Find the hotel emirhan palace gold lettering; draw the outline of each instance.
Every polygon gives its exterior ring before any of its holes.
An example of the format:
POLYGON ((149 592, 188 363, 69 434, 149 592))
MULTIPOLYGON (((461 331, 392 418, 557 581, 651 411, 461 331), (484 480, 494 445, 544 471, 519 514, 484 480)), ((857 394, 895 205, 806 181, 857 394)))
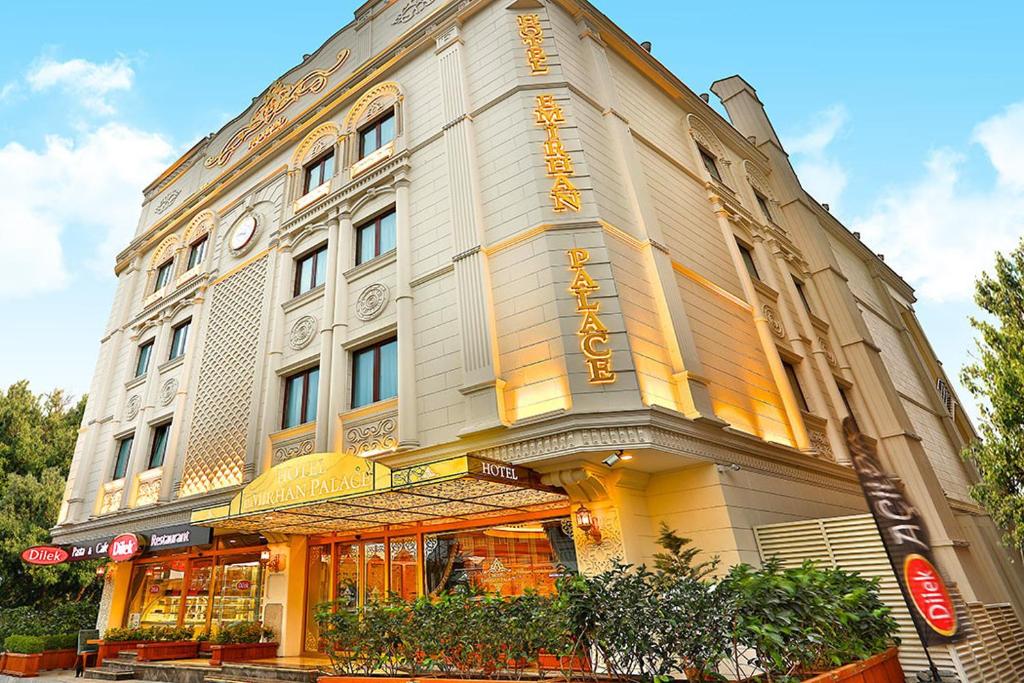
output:
POLYGON ((580 344, 588 369, 590 382, 596 384, 613 383, 616 379, 616 374, 612 369, 612 353, 610 349, 599 349, 597 345, 605 345, 608 341, 608 331, 598 316, 600 302, 588 300, 589 296, 599 290, 599 286, 589 275, 585 269, 585 265, 590 259, 590 251, 580 248, 568 250, 570 269, 575 273, 569 290, 576 296, 577 304, 576 311, 582 314, 582 320, 578 333, 580 344))
MULTIPOLYGON (((934 563, 968 605, 972 622, 999 624, 1000 634, 1024 634, 1024 569, 997 543, 1002 531, 971 498, 974 472, 958 455, 976 436, 918 322, 913 288, 803 189, 764 109, 771 96, 736 76, 690 88, 596 8, 604 0, 359 0, 353 17, 342 17, 336 3, 319 10, 311 30, 330 36, 285 73, 269 74, 256 97, 145 187, 138 229, 113 264, 118 283, 51 546, 65 549, 71 561, 101 554, 125 528, 151 539, 138 556, 107 564, 97 627, 187 627, 193 637, 248 620, 273 629, 279 657, 323 656, 316 605, 375 594, 412 600, 465 586, 483 592, 552 594, 562 567, 593 576, 615 563, 651 563, 661 524, 693 539, 704 555, 758 565, 784 544, 788 561, 889 566, 844 437, 842 420, 853 413, 890 477, 906 483, 934 539, 934 563), (763 307, 788 313, 785 339, 761 333, 763 307), (187 347, 175 363, 154 362, 190 322, 187 347), (819 551, 856 534, 856 564, 819 551), (751 252, 752 264, 731 257, 737 242, 770 245, 751 252), (576 524, 583 505, 601 530, 600 541, 576 524), (159 387, 175 386, 188 400, 150 401, 159 387), (710 179, 729 168, 730 193, 709 186, 710 179), (249 236, 244 249, 231 249, 231 235, 249 236)), ((944 669, 1024 671, 1024 635, 934 650, 944 669)), ((900 649, 911 677, 924 657, 920 642, 905 628, 900 649)), ((238 63, 203 64, 204 76, 235 79, 238 63)), ((883 594, 888 608, 904 610, 894 593, 883 594)))

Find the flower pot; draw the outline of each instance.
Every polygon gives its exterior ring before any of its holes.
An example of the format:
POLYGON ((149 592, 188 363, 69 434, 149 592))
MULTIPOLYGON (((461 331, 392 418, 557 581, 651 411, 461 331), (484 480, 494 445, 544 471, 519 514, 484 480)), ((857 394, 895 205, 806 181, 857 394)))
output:
POLYGON ((898 659, 898 652, 896 648, 891 648, 885 652, 862 661, 847 665, 826 673, 808 679, 803 683, 904 683, 905 677, 898 659))
POLYGON ((212 643, 207 640, 205 641, 199 641, 199 653, 210 653, 211 651, 212 643))
POLYGON ((241 643, 223 645, 215 644, 211 645, 211 666, 219 666, 225 662, 239 662, 273 658, 277 656, 278 643, 241 643))
POLYGON ((40 669, 40 663, 42 658, 42 654, 29 654, 7 653, 3 671, 7 674, 19 677, 33 677, 37 676, 40 669))
POLYGON ((40 666, 40 670, 56 670, 71 669, 74 667, 77 655, 76 649, 72 648, 70 649, 50 650, 42 652, 40 666))
POLYGON ((199 643, 192 641, 175 641, 171 642, 152 642, 140 643, 136 648, 138 662, 147 662, 194 658, 198 656, 199 643))

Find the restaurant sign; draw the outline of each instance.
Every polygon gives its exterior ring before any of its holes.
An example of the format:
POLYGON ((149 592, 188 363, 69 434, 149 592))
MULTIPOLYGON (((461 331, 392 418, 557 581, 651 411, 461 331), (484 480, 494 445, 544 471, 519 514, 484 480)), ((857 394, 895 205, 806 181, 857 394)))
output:
MULTIPOLYGON (((30 564, 55 564, 102 559, 111 559, 112 545, 116 538, 105 538, 57 546, 42 546, 26 549, 22 554, 23 561, 30 564), (56 550, 65 555, 61 560, 43 562, 35 561, 48 557, 57 558, 59 554, 46 555, 43 550, 56 550)), ((165 550, 174 548, 209 545, 212 541, 212 529, 186 524, 151 529, 138 535, 141 547, 151 550, 165 550)))
POLYGON ((894 571, 913 618, 918 634, 927 645, 956 642, 962 638, 956 606, 934 561, 925 522, 904 492, 883 469, 874 442, 861 433, 854 420, 848 417, 843 424, 852 461, 894 571))
POLYGON ((24 550, 21 554, 22 560, 28 564, 42 566, 49 566, 64 563, 68 558, 68 552, 62 548, 51 546, 36 546, 24 550))

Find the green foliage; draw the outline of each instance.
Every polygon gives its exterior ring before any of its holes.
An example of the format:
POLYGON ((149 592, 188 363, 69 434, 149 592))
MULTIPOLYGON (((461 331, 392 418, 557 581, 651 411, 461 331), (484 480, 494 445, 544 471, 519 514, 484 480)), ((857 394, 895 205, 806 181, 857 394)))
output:
MULTIPOLYGON (((258 643, 270 640, 275 635, 270 628, 264 628, 260 622, 248 621, 238 621, 223 626, 211 637, 210 642, 221 645, 228 644, 258 643)), ((186 640, 191 638, 191 630, 189 635, 182 639, 186 640)))
POLYGON ((96 622, 98 607, 97 603, 91 602, 63 602, 47 608, 31 606, 25 606, 6 609, 0 609, 0 641, 11 635, 34 635, 41 636, 71 632, 83 629, 93 628, 96 622))
POLYGON ((45 650, 49 651, 53 650, 76 649, 78 642, 78 633, 66 633, 62 634, 44 636, 44 640, 45 650))
POLYGON ((975 302, 988 315, 984 318, 972 318, 971 323, 978 332, 976 361, 964 368, 961 377, 968 390, 977 398, 982 419, 979 428, 981 438, 966 449, 963 455, 976 465, 981 480, 972 489, 972 494, 1005 532, 1005 541, 1012 547, 1024 551, 1024 459, 1020 455, 1024 450, 1024 242, 1008 255, 997 254, 994 274, 982 274, 976 283, 975 302))
POLYGON ((101 585, 95 574, 95 564, 91 562, 69 563, 47 567, 26 565, 20 558, 21 551, 28 547, 49 543, 49 530, 55 525, 85 405, 84 398, 73 404, 59 389, 49 394, 34 395, 25 381, 12 384, 5 393, 0 392, 0 608, 70 601, 98 602, 101 585))
POLYGON ((7 637, 4 641, 4 648, 8 653, 25 654, 37 654, 43 652, 45 648, 45 639, 38 636, 14 635, 7 637))
POLYGON ((192 640, 192 629, 186 627, 180 628, 164 626, 165 627, 137 627, 115 628, 109 629, 104 634, 103 639, 107 641, 118 642, 138 641, 153 642, 176 642, 192 640))

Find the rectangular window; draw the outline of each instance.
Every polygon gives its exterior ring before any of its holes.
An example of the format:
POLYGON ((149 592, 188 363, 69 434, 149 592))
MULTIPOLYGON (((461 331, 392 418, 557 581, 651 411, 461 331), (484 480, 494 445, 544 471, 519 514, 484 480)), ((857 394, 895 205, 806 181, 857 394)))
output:
POLYGON ((173 269, 173 259, 169 259, 158 267, 155 280, 154 291, 158 291, 168 284, 170 281, 173 269))
POLYGON ((838 389, 845 408, 847 412, 847 416, 851 417, 856 422, 856 418, 848 392, 842 385, 838 385, 838 389))
POLYGON ((368 156, 393 140, 395 136, 395 124, 394 111, 392 110, 385 115, 370 123, 359 131, 360 141, 360 159, 368 156))
POLYGON ((119 440, 117 446, 117 452, 112 479, 115 480, 123 479, 126 475, 127 469, 134 440, 134 435, 130 435, 119 440))
POLYGON ((315 367, 290 376, 285 379, 285 393, 282 424, 282 428, 286 429, 316 420, 319 372, 319 368, 315 367))
POLYGON ((804 283, 799 279, 794 276, 793 279, 798 295, 801 300, 803 305, 808 313, 813 313, 806 292, 804 283))
POLYGON ((183 356, 186 350, 188 336, 191 320, 187 320, 173 327, 169 361, 183 356))
POLYGON ((153 438, 148 467, 152 469, 163 466, 165 458, 171 424, 169 421, 154 428, 153 438))
POLYGON ((330 150, 305 166, 304 193, 307 193, 315 189, 332 178, 334 174, 334 151, 330 150))
POLYGON ((359 350, 353 354, 353 385, 352 408, 356 408, 397 396, 397 340, 393 338, 359 350))
POLYGON ((756 280, 760 280, 760 278, 751 247, 746 244, 737 238, 736 242, 741 254, 742 259, 749 275, 756 280))
POLYGON ((154 344, 153 339, 139 346, 135 376, 136 377, 141 377, 147 373, 154 344))
POLYGON ((769 208, 768 200, 759 192, 755 191, 755 197, 766 221, 770 223, 774 222, 772 214, 769 208))
POLYGON ((198 266, 203 262, 209 236, 205 235, 194 242, 190 247, 187 268, 189 270, 198 266))
POLYGON ((360 264, 371 260, 394 249, 396 240, 396 215, 393 208, 375 218, 357 226, 356 265, 360 264))
POLYGON ((298 258, 296 262, 296 275, 293 295, 297 296, 324 284, 327 270, 327 257, 328 249, 326 244, 314 251, 298 258))
POLYGON ((797 375, 795 367, 790 362, 783 360, 783 364, 787 378, 790 383, 797 400, 799 408, 805 412, 810 412, 810 410, 797 375))
POLYGON ((702 147, 698 146, 699 151, 702 161, 710 176, 716 181, 724 184, 717 165, 716 157, 702 147))

